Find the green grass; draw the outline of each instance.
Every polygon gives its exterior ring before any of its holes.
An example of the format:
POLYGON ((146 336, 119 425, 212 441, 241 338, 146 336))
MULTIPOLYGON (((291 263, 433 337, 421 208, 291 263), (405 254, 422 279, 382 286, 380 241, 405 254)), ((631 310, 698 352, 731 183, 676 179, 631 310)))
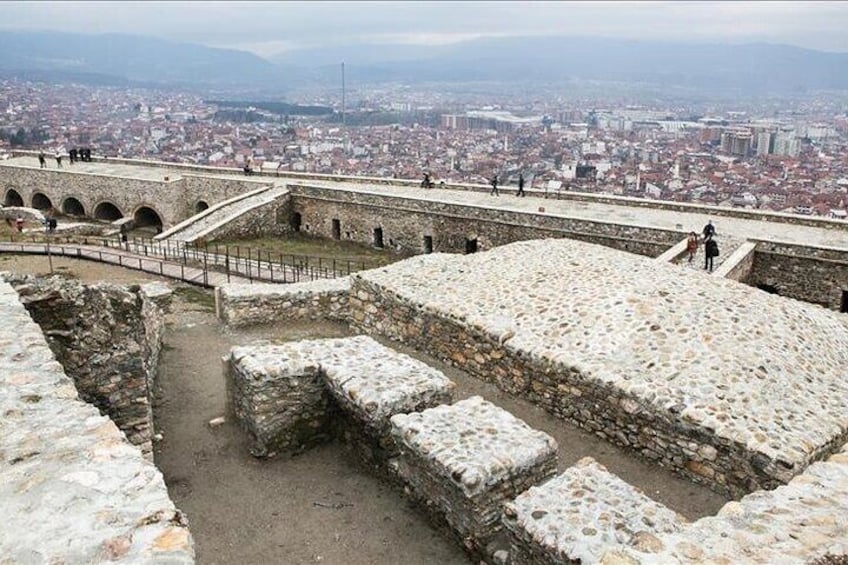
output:
MULTIPOLYGON (((246 253, 246 248, 261 249, 263 253, 270 251, 274 260, 276 254, 308 256, 317 260, 319 256, 326 267, 335 259, 340 270, 346 268, 347 261, 351 261, 351 270, 360 270, 364 263, 365 269, 384 266, 411 256, 409 253, 402 253, 386 249, 379 249, 358 243, 315 238, 300 234, 293 234, 284 238, 266 238, 231 240, 221 240, 210 243, 210 249, 217 244, 219 253, 225 253, 224 246, 230 246, 229 255, 236 255, 236 246, 240 247, 242 256, 246 253)), ((312 258, 309 264, 313 264, 312 258)))
POLYGON ((210 311, 214 311, 215 307, 215 299, 213 294, 210 290, 189 286, 179 286, 174 289, 174 294, 181 299, 200 306, 205 310, 210 311))

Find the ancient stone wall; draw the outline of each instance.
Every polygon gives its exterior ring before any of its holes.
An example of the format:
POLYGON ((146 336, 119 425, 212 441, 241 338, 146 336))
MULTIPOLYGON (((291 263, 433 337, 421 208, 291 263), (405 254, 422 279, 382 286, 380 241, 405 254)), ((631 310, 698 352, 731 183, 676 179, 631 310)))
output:
POLYGON ((73 379, 82 399, 97 407, 124 432, 131 443, 140 447, 145 457, 152 460, 153 421, 151 404, 153 387, 164 328, 164 320, 161 309, 136 286, 126 287, 104 284, 86 286, 74 281, 57 277, 41 278, 27 276, 10 278, 30 314, 43 330, 50 346, 68 376, 73 379))
POLYGON ((653 257, 657 256, 680 239, 680 233, 644 227, 632 226, 474 206, 333 190, 319 187, 289 184, 292 194, 292 212, 301 215, 301 231, 327 238, 333 238, 333 220, 339 220, 339 238, 369 245, 375 244, 375 228, 381 228, 383 246, 416 253, 425 250, 425 237, 431 237, 432 250, 443 252, 465 252, 467 240, 476 240, 477 250, 484 250, 515 241, 551 237, 568 237, 653 257))
POLYGON ((80 400, 72 382, 53 355, 39 327, 31 319, 12 286, 0 280, 0 310, 4 318, 0 330, 0 476, 0 560, 4 563, 88 563, 189 564, 194 562, 193 542, 184 517, 170 500, 161 474, 151 462, 144 459, 139 449, 129 444, 111 420, 99 414, 96 408, 80 400))
POLYGON ((745 444, 715 435, 705 428, 680 422, 676 417, 686 406, 672 407, 669 414, 658 413, 651 406, 622 389, 592 378, 576 367, 506 345, 512 333, 495 333, 492 328, 477 327, 421 307, 355 274, 351 278, 349 305, 352 325, 361 331, 385 336, 447 361, 481 380, 493 383, 506 392, 527 399, 552 414, 570 421, 602 438, 630 449, 716 491, 733 496, 740 496, 758 489, 775 487, 791 479, 793 467, 750 450, 745 444))
POLYGON ((228 239, 245 239, 261 237, 274 237, 283 235, 290 231, 288 221, 290 206, 286 200, 280 201, 275 200, 261 205, 243 213, 239 216, 205 235, 202 239, 209 241, 228 239))
POLYGON ((771 242, 758 241, 753 263, 749 276, 743 281, 752 286, 767 285, 774 287, 779 295, 819 304, 832 310, 839 310, 842 304, 843 292, 848 291, 848 253, 835 249, 807 247, 771 242))
POLYGON ((225 324, 235 326, 275 323, 291 319, 304 320, 327 320, 344 322, 348 320, 348 294, 350 287, 349 276, 336 279, 321 280, 283 285, 265 284, 239 285, 235 284, 225 285, 216 288, 215 293, 217 318, 225 324))

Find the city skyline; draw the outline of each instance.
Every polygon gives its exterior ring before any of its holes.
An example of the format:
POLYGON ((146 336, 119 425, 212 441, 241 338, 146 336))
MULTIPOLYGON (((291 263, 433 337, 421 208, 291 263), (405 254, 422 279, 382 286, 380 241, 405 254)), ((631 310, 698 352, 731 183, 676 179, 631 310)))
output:
POLYGON ((1 30, 37 30, 85 33, 125 33, 248 51, 263 57, 273 57, 300 50, 348 45, 447 45, 480 38, 547 36, 603 37, 620 39, 685 41, 696 43, 777 43, 830 52, 848 52, 848 37, 842 31, 848 21, 848 2, 428 2, 219 2, 198 4, 193 2, 6 2, 1 30))

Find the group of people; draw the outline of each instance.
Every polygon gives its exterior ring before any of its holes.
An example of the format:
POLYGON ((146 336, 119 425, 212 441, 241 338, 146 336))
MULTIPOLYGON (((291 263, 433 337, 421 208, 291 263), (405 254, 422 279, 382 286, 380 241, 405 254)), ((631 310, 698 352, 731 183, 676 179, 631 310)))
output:
MULTIPOLYGON (((715 239, 716 230, 711 220, 707 222, 702 231, 705 253, 705 262, 704 269, 712 273, 714 258, 719 255, 719 250, 718 245, 715 239)), ((699 236, 694 231, 689 234, 687 241, 688 260, 691 264, 700 245, 699 236)))
MULTIPOLYGON (((525 179, 524 181, 523 173, 520 173, 518 180, 518 189, 516 193, 516 197, 522 197, 526 196, 524 189, 525 179)), ((489 195, 499 196, 498 185, 499 179, 496 173, 491 180, 490 184, 492 188, 489 195)))
MULTIPOLYGON (((81 161, 91 161, 91 149, 72 149, 68 152, 70 163, 72 164, 81 161)), ((58 168, 62 168, 62 160, 64 155, 60 149, 55 152, 55 158, 58 168)), ((40 164, 40 168, 46 168, 47 164, 46 162, 47 158, 45 153, 41 151, 38 156, 38 159, 40 164)))

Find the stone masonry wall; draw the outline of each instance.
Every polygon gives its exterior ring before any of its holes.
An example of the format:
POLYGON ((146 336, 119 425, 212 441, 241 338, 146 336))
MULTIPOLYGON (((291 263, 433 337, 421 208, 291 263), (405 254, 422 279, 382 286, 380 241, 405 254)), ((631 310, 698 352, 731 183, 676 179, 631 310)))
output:
POLYGON ((281 285, 269 284, 259 284, 245 285, 230 284, 217 287, 215 293, 217 318, 224 324, 234 326, 277 323, 292 319, 305 320, 327 320, 345 322, 349 319, 348 306, 348 294, 350 287, 350 277, 281 285))
POLYGON ((277 237, 289 232, 288 217, 288 211, 290 207, 286 201, 279 201, 275 200, 252 209, 242 214, 233 220, 207 234, 203 239, 210 241, 228 239, 245 239, 259 237, 277 237))
POLYGON ((161 309, 136 286, 126 287, 104 284, 85 286, 75 281, 58 278, 15 277, 11 279, 28 311, 43 330, 51 348, 68 375, 74 380, 81 397, 111 418, 131 443, 140 447, 145 457, 152 460, 153 423, 151 401, 164 323, 161 309))
POLYGON ((590 378, 579 370, 504 344, 510 334, 497 335, 426 310, 356 275, 352 275, 349 304, 352 324, 358 330, 387 337, 433 355, 452 364, 482 380, 496 384, 502 390, 530 401, 554 415, 572 422, 607 440, 630 449, 718 492, 737 497, 758 489, 775 487, 792 477, 789 469, 761 454, 751 453, 744 444, 718 437, 695 425, 682 424, 673 419, 674 409, 667 415, 653 411, 636 398, 618 388, 590 378))
POLYGON ((0 280, 0 308, 4 323, 0 327, 0 512, 0 559, 4 564, 65 563, 189 564, 194 562, 193 542, 184 517, 169 498, 162 475, 151 462, 143 458, 139 449, 129 444, 111 420, 99 414, 96 408, 80 400, 72 382, 53 355, 40 328, 31 320, 13 288, 0 280))
POLYGON ((776 287, 780 295, 822 305, 830 309, 839 310, 841 305, 843 291, 848 291, 848 253, 833 249, 802 247, 793 245, 760 241, 757 245, 751 272, 744 282, 753 286, 764 284, 776 287))
POLYGON ((464 205, 332 190, 318 187, 289 184, 292 194, 292 213, 301 213, 301 231, 332 239, 332 219, 340 220, 340 238, 370 245, 374 243, 374 228, 382 227, 384 247, 420 253, 424 247, 424 236, 432 237, 434 251, 465 252, 466 239, 478 239, 479 249, 487 249, 515 241, 551 237, 568 237, 639 254, 655 257, 677 242, 682 236, 677 232, 568 218, 464 205))

